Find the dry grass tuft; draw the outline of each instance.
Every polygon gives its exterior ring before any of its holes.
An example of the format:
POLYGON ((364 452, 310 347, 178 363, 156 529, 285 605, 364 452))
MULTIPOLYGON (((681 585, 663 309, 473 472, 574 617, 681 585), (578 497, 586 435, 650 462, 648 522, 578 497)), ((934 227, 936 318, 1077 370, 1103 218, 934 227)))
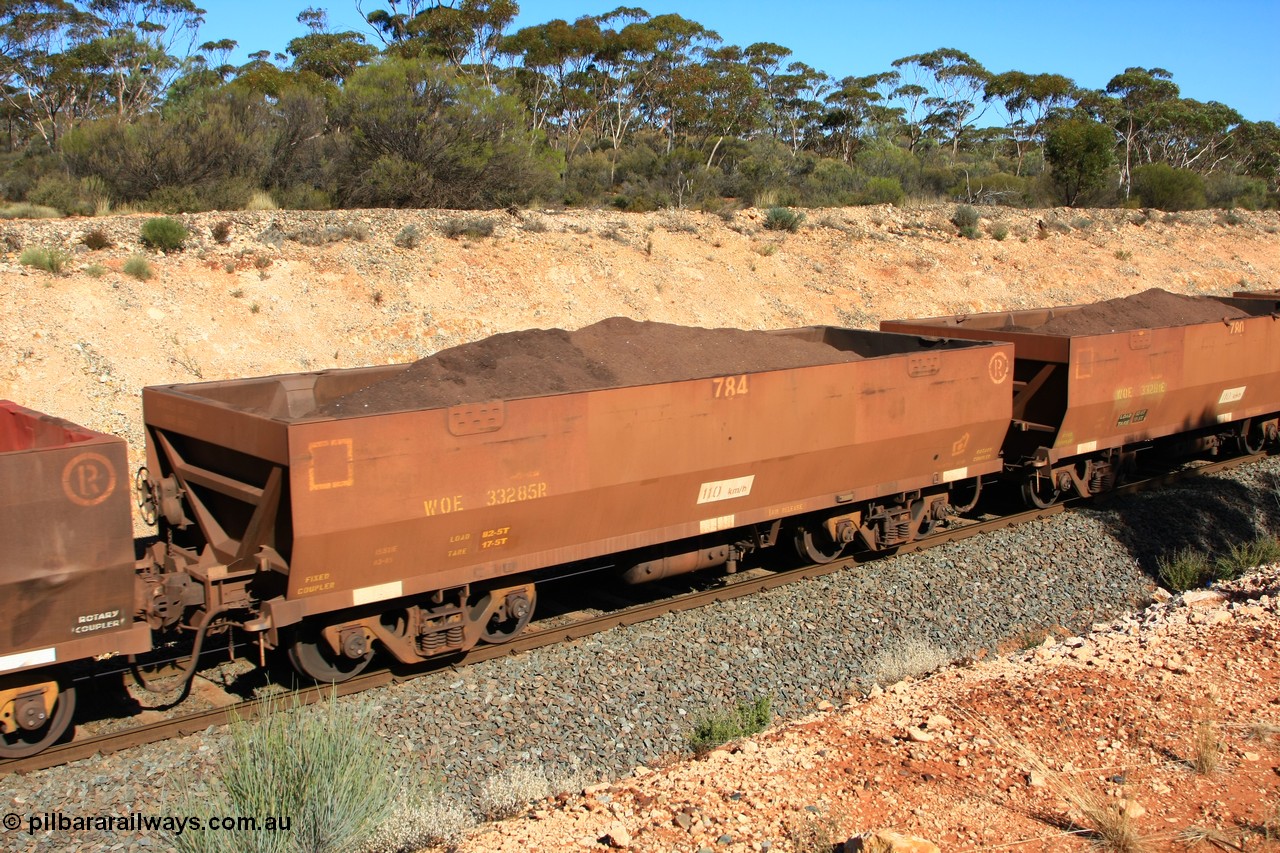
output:
POLYGON ((1256 721, 1253 723, 1249 724, 1246 730, 1246 736, 1251 739, 1263 742, 1268 742, 1280 734, 1280 725, 1263 721, 1256 721))
POLYGON ((1196 773, 1203 775, 1210 775, 1218 770, 1221 764, 1223 751, 1223 744, 1219 738, 1214 724, 1209 720, 1200 720, 1196 724, 1192 734, 1190 762, 1196 773))
POLYGON ((921 638, 906 638, 896 643, 886 645, 876 656, 868 667, 868 672, 874 681, 882 685, 894 684, 907 678, 916 678, 936 671, 950 665, 952 658, 946 651, 921 638))
MULTIPOLYGON (((1112 853, 1146 853, 1149 849, 1149 839, 1140 833, 1133 810, 1126 799, 1115 800, 1089 789, 1081 781, 1054 769, 1038 754, 1006 732, 995 733, 988 730, 989 737, 1000 742, 1031 771, 1044 779, 1047 788, 1068 805, 1068 823, 1083 830, 1077 834, 1092 838, 1097 848, 1112 853)), ((980 729, 988 728, 957 708, 955 713, 980 729)))
POLYGON ((1217 829, 1210 827, 1191 826, 1180 830, 1177 834, 1177 840, 1190 848, 1195 848, 1204 845, 1209 845, 1216 849, 1223 850, 1245 850, 1240 844, 1229 836, 1217 829))
POLYGON ((477 810, 483 819, 494 821, 510 818, 523 812, 529 804, 566 791, 582 787, 581 775, 576 769, 560 774, 548 775, 543 768, 524 765, 513 765, 486 780, 482 786, 476 804, 477 810))

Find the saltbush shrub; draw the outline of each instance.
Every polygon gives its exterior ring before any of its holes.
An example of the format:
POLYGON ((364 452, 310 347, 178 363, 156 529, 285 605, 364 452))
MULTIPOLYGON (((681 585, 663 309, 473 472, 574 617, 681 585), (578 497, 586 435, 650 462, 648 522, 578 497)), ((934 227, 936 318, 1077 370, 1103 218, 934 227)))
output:
POLYGON ((442 234, 451 239, 459 239, 463 237, 476 238, 484 238, 493 236, 497 224, 492 218, 484 217, 469 216, 451 218, 442 223, 439 227, 442 234))
POLYGON ((967 228, 976 228, 980 220, 980 213, 973 207, 966 204, 957 207, 951 219, 952 224, 962 231, 967 228))
POLYGON ((181 251, 189 234, 187 228, 179 221, 170 217, 158 217, 149 219, 141 227, 141 238, 144 245, 168 253, 181 251))
POLYGON ((416 225, 410 224, 403 227, 397 234, 394 239, 394 244, 398 247, 408 249, 414 249, 421 243, 421 234, 416 225))

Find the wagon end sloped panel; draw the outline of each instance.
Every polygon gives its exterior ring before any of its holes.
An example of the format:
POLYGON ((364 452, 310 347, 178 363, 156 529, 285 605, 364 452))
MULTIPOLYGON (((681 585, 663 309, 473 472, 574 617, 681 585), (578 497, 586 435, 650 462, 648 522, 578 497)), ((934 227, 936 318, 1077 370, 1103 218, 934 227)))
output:
POLYGON ((1280 410, 1280 376, 1275 372, 1280 361, 1280 322, 1268 316, 1174 327, 1128 331, 1071 339, 1069 398, 1066 414, 1054 448, 1054 459, 1213 427, 1280 410))
POLYGON ((933 349, 901 337, 890 354, 853 362, 506 401, 474 406, 294 423, 289 427, 294 528, 291 598, 354 590, 361 601, 493 577, 721 530, 1000 469, 998 450, 1009 420, 1010 345, 954 345, 933 349))
POLYGON ((134 561, 129 477, 125 441, 0 400, 0 576, 0 590, 12 616, 0 623, 0 672, 62 661, 68 656, 81 657, 115 651, 142 651, 132 635, 134 561))

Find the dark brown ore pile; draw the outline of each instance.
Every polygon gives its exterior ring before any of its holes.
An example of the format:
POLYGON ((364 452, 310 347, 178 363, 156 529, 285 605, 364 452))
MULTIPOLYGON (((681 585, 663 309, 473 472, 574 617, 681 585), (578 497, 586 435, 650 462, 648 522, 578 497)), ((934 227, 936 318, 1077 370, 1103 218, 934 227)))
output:
POLYGON ((371 414, 400 410, 448 407, 461 404, 792 368, 857 360, 860 356, 825 344, 757 331, 695 328, 612 317, 573 332, 558 329, 511 332, 451 348, 410 364, 403 372, 325 404, 316 410, 316 415, 371 414))
POLYGON ((1034 330, 1041 333, 1068 336, 1103 334, 1116 331, 1177 326, 1249 317, 1248 313, 1211 298, 1177 295, 1155 287, 1133 295, 1091 304, 1055 318, 1034 330))

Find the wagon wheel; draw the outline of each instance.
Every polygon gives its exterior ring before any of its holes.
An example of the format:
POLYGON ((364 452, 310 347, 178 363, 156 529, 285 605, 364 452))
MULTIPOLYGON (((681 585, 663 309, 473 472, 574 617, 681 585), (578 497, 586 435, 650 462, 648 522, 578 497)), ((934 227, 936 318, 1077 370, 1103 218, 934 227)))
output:
MULTIPOLYGON (((536 602, 523 594, 508 594, 488 620, 481 632, 481 639, 490 644, 501 644, 510 641, 520 634, 530 622, 536 602)), ((489 609, 491 602, 491 593, 485 593, 472 609, 473 614, 482 615, 489 609)))
POLYGON ((1267 443, 1267 435, 1262 429, 1255 427, 1251 421, 1247 421, 1242 425, 1239 437, 1240 448, 1248 455, 1259 455, 1264 451, 1267 443))
POLYGON ((1029 477, 1021 486, 1022 496, 1027 505, 1040 509, 1045 509, 1057 502, 1061 493, 1055 484, 1052 477, 1041 477, 1029 477))
POLYGON ((950 511, 956 514, 962 514, 972 511, 976 506, 982 494, 982 484, 980 476, 967 481, 958 481, 952 484, 952 489, 950 497, 950 511))
MULTIPOLYGON (((18 725, 12 733, 0 734, 0 758, 8 760, 33 756, 60 740, 70 728, 76 705, 76 690, 60 677, 58 681, 58 694, 52 712, 41 722, 33 718, 30 723, 40 722, 35 728, 26 728, 21 725, 21 720, 14 720, 18 725)), ((37 713, 33 710, 27 713, 37 713)))
POLYGON ((845 544, 834 542, 823 528, 815 532, 807 527, 798 527, 795 534, 795 546, 800 556, 809 559, 817 564, 825 564, 833 562, 840 557, 844 550, 845 544))
POLYGON ((375 654, 371 648, 365 655, 355 658, 333 652, 317 626, 304 625, 297 628, 287 649, 287 655, 291 663, 299 673, 321 683, 341 683, 363 672, 375 654))

